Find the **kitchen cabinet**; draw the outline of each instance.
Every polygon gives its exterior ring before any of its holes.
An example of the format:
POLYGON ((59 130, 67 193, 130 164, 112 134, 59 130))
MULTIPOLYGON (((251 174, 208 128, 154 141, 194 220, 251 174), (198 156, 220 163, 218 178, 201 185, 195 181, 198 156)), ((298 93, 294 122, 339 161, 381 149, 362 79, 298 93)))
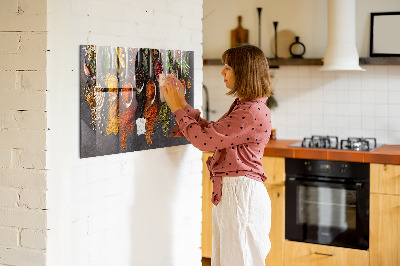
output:
POLYGON ((330 246, 320 245, 290 241, 285 241, 284 246, 285 257, 284 264, 286 266, 335 266, 339 265, 364 266, 369 265, 369 255, 368 251, 345 248, 330 246))
MULTIPOLYGON (((272 209, 272 216, 270 238, 272 246, 266 260, 266 265, 283 265, 287 266, 294 265, 357 265, 383 266, 388 265, 400 265, 400 222, 400 165, 372 163, 370 165, 370 244, 369 251, 297 242, 285 240, 285 157, 264 156, 262 162, 268 178, 265 184, 271 199, 272 209)), ((205 162, 212 152, 205 152, 203 156, 203 204, 202 209, 203 213, 202 230, 202 256, 210 259, 212 251, 212 204, 210 200, 212 193, 212 184, 209 179, 210 177, 205 162)))
POLYGON ((208 157, 214 154, 210 152, 204 152, 202 156, 203 166, 203 179, 202 184, 203 188, 202 197, 202 232, 201 237, 202 257, 207 258, 211 258, 212 252, 212 207, 213 205, 211 201, 212 191, 212 183, 210 180, 210 175, 206 163, 208 157))
POLYGON ((400 165, 384 164, 380 164, 370 163, 370 189, 371 193, 387 194, 394 195, 400 195, 400 165))
POLYGON ((400 215, 400 165, 380 164, 370 164, 371 174, 370 173, 371 184, 370 207, 370 254, 371 266, 380 265, 378 266, 400 265, 400 215))
POLYGON ((269 236, 271 243, 271 249, 266 258, 266 266, 283 265, 284 236, 285 232, 284 223, 285 213, 285 186, 284 188, 285 180, 285 159, 282 157, 270 157, 264 156, 262 159, 263 168, 268 178, 265 183, 271 202, 271 228, 269 236))
MULTIPOLYGON (((263 157, 262 161, 264 168, 264 170, 268 178, 265 184, 271 200, 272 210, 272 216, 270 238, 272 246, 270 251, 266 259, 266 265, 283 265, 284 221, 284 184, 285 176, 284 174, 285 162, 283 157, 263 157)), ((212 205, 211 201, 212 189, 212 184, 210 181, 210 176, 206 164, 207 158, 213 154, 210 152, 205 152, 203 155, 203 183, 202 206, 202 257, 210 258, 212 253, 212 205)))

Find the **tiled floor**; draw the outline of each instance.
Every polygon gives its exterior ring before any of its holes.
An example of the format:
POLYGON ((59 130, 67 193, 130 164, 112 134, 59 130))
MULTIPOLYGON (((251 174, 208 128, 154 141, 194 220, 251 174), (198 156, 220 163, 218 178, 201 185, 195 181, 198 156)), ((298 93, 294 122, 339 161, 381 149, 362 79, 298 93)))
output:
POLYGON ((211 259, 209 258, 204 258, 203 256, 202 261, 202 266, 211 266, 211 259))

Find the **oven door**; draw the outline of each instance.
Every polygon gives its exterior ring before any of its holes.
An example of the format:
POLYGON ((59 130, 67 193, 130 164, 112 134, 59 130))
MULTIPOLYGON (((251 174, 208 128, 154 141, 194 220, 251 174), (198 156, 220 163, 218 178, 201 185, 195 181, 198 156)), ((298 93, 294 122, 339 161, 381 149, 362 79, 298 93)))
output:
POLYGON ((352 248, 367 250, 369 245, 369 187, 368 183, 357 183, 322 181, 317 179, 310 181, 310 178, 286 177, 286 205, 285 212, 286 218, 285 229, 286 239, 296 241, 352 248))

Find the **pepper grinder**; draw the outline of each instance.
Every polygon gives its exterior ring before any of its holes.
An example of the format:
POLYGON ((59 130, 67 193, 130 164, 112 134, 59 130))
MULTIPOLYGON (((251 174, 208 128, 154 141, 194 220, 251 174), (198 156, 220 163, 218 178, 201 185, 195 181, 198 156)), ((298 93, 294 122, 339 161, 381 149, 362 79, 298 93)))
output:
POLYGON ((278 57, 277 44, 277 31, 278 21, 275 21, 273 22, 275 34, 275 59, 279 58, 278 57))

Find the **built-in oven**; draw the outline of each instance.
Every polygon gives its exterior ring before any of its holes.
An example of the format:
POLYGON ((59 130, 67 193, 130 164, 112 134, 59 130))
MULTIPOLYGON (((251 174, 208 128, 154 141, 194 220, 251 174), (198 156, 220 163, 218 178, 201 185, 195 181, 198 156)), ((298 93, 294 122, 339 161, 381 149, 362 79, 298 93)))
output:
POLYGON ((343 247, 367 250, 369 245, 369 164, 364 163, 299 159, 287 158, 285 162, 286 175, 285 216, 285 236, 288 240, 343 247))

